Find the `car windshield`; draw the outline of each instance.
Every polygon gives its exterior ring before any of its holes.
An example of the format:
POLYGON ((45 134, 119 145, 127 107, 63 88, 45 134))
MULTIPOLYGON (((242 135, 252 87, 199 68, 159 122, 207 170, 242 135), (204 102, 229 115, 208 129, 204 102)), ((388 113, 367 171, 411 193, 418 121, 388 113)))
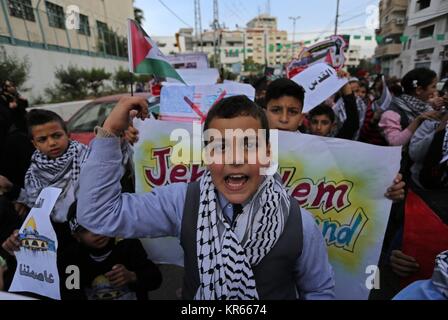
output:
POLYGON ((101 126, 116 104, 118 102, 114 101, 113 102, 91 103, 82 108, 68 123, 68 128, 69 132, 92 132, 96 126, 101 126))

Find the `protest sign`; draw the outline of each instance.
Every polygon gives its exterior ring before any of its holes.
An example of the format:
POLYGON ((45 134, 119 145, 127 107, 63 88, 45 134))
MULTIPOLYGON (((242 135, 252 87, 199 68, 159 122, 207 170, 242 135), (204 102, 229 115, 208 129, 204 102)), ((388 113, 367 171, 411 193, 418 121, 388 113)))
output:
POLYGON ((209 64, 208 63, 208 58, 206 53, 186 53, 182 54, 169 55, 165 57, 171 65, 176 69, 207 69, 209 64))
MULTIPOLYGON (((278 132, 278 139, 272 139, 272 144, 278 141, 279 172, 290 195, 297 199, 301 206, 314 214, 316 222, 321 230, 328 247, 330 261, 335 271, 336 283, 336 298, 341 299, 367 299, 372 285, 367 281, 371 275, 371 267, 377 265, 392 202, 384 197, 384 193, 398 172, 402 149, 379 147, 351 141, 332 138, 325 138, 289 132, 278 132)), ((194 141, 194 137, 200 139, 200 126, 184 123, 149 120, 144 121, 135 121, 135 127, 140 131, 140 140, 135 146, 134 161, 137 192, 148 192, 154 188, 171 183, 196 181, 201 177, 205 169, 197 159, 201 154, 201 141, 194 141), (179 161, 179 136, 192 139, 190 153, 192 162, 179 161), (169 138, 176 128, 176 134, 169 138)), ((171 237, 165 244, 163 257, 150 256, 156 261, 172 259, 173 264, 183 260, 176 255, 182 250, 171 237)))
POLYGON ((318 63, 308 68, 304 71, 297 75, 292 80, 294 81, 303 87, 305 91, 305 96, 303 110, 302 112, 306 113, 323 102, 332 95, 342 88, 349 80, 339 78, 336 71, 328 65, 324 63, 318 63))
POLYGON ((345 39, 341 36, 331 36, 330 39, 317 43, 309 47, 305 47, 300 53, 298 59, 291 61, 287 68, 287 73, 289 78, 292 78, 307 68, 317 63, 325 63, 337 70, 341 69, 345 63, 345 53, 344 51, 347 46, 345 39))
POLYGON ((225 84, 209 85, 185 86, 168 86, 162 88, 160 107, 161 119, 175 119, 178 121, 186 121, 201 120, 207 113, 210 108, 217 102, 223 98, 238 95, 245 95, 254 101, 255 93, 255 89, 251 86, 247 84, 233 83, 223 83, 225 84))
POLYGON ((17 268, 9 292, 31 292, 54 299, 60 300, 59 276, 57 266, 57 255, 58 241, 50 220, 50 215, 62 190, 58 188, 49 187, 42 190, 35 204, 19 231, 20 251, 16 252, 17 268))
MULTIPOLYGON (((181 76, 185 83, 190 86, 199 85, 213 85, 217 83, 220 77, 218 69, 212 68, 208 68, 204 69, 176 69, 177 73, 181 76)), ((182 85, 175 80, 167 78, 168 84, 172 83, 178 85, 182 85)))

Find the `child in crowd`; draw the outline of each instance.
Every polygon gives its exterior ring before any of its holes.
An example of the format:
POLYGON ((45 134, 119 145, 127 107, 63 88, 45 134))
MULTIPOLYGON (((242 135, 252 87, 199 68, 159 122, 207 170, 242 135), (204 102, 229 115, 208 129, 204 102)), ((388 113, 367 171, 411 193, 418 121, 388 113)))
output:
POLYGON ((259 154, 269 155, 269 127, 265 112, 245 96, 236 96, 222 100, 210 110, 205 121, 204 130, 213 129, 215 136, 210 138, 206 146, 217 161, 209 164, 200 181, 192 184, 178 183, 154 189, 151 193, 139 194, 121 194, 119 186, 121 153, 119 137, 127 127, 130 114, 146 118, 146 101, 139 98, 123 98, 109 116, 102 128, 97 129, 97 138, 93 140, 90 155, 81 173, 78 207, 78 222, 93 233, 130 238, 146 236, 175 236, 179 238, 185 254, 185 275, 182 293, 185 299, 330 299, 334 297, 334 279, 323 237, 311 215, 299 207, 297 201, 289 196, 283 186, 279 174, 263 176, 260 170, 270 165, 260 162, 259 154), (218 132, 224 136, 225 129, 238 130, 255 129, 254 134, 242 139, 236 138, 227 140, 219 137, 218 132), (244 145, 243 161, 229 156, 236 143, 244 145), (267 130, 264 139, 256 139, 256 132, 262 129, 267 130), (248 164, 248 157, 256 153, 254 163, 248 164))
POLYGON ((434 71, 424 68, 417 68, 407 73, 403 78, 401 83, 404 93, 399 96, 395 96, 388 110, 382 114, 379 126, 383 131, 386 139, 390 146, 404 146, 408 144, 412 136, 420 125, 426 119, 432 119, 438 116, 437 114, 428 103, 429 99, 436 93, 437 76, 434 71))
POLYGON ((448 251, 445 251, 437 256, 434 271, 431 279, 416 281, 404 289, 395 296, 393 300, 448 300, 448 251))
MULTIPOLYGON (((120 240, 95 234, 87 230, 78 224, 76 214, 76 202, 70 208, 68 216, 69 225, 73 235, 80 245, 75 247, 77 250, 66 257, 66 260, 71 260, 73 264, 79 266, 81 276, 81 289, 88 300, 148 300, 148 291, 155 290, 160 287, 162 281, 162 277, 158 268, 148 257, 139 239, 131 240, 120 240)), ((66 261, 66 265, 70 264, 66 261)))
POLYGON ((45 110, 32 110, 28 116, 28 121, 29 131, 32 142, 36 149, 32 157, 31 165, 26 174, 25 179, 25 186, 20 195, 17 201, 18 212, 25 213, 33 206, 42 189, 46 187, 56 187, 63 190, 50 216, 54 222, 62 223, 66 221, 68 209, 75 200, 75 195, 78 185, 80 170, 80 166, 86 158, 88 147, 76 141, 70 140, 66 126, 64 122, 60 116, 53 112, 45 110))
MULTIPOLYGON (((278 79, 271 83, 268 88, 266 95, 266 104, 267 102, 266 114, 269 121, 270 129, 276 129, 286 131, 296 132, 301 125, 304 117, 302 112, 305 92, 303 88, 292 80, 284 79, 278 79)), ((346 85, 343 89, 343 93, 346 101, 345 105, 347 112, 347 120, 342 129, 336 137, 343 138, 353 135, 357 129, 356 108, 355 99, 351 91, 351 85, 346 85)), ((404 188, 405 184, 402 181, 401 175, 398 175, 393 184, 384 195, 394 201, 400 201, 404 199, 404 188)), ((328 111, 329 118, 331 121, 331 113, 328 111)))
POLYGON ((4 289, 4 273, 5 273, 7 269, 7 265, 5 260, 4 260, 2 256, 0 256, 0 291, 3 291, 4 289))

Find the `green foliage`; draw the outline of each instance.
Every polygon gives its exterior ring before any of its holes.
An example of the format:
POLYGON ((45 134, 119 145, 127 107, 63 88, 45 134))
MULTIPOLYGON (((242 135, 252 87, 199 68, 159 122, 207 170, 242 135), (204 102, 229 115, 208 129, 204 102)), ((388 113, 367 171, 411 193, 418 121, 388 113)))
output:
POLYGON ((82 70, 84 80, 85 80, 88 89, 90 89, 95 96, 97 96, 100 88, 101 87, 103 86, 105 80, 109 80, 110 79, 112 75, 111 73, 107 73, 104 68, 94 68, 90 70, 82 70))
POLYGON ((28 79, 29 70, 31 65, 30 64, 28 57, 21 59, 17 58, 16 56, 8 55, 2 47, 0 50, 0 83, 6 80, 10 80, 14 82, 19 89, 24 90, 23 85, 28 79))

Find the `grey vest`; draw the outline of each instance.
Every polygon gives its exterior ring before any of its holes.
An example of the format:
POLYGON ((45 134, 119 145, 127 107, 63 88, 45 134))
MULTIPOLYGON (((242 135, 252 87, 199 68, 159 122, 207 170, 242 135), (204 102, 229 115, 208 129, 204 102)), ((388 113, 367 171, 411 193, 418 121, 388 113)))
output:
MULTIPOLYGON (((287 220, 282 234, 276 244, 257 266, 253 267, 257 290, 260 300, 292 300, 297 299, 294 271, 297 261, 301 254, 303 245, 303 231, 301 211, 298 202, 293 198, 291 198, 290 214, 287 220)), ((189 183, 187 191, 186 200, 183 213, 180 242, 184 252, 184 260, 185 274, 182 294, 184 299, 189 300, 193 300, 200 284, 197 260, 197 247, 196 234, 200 194, 200 189, 199 182, 189 183)))

